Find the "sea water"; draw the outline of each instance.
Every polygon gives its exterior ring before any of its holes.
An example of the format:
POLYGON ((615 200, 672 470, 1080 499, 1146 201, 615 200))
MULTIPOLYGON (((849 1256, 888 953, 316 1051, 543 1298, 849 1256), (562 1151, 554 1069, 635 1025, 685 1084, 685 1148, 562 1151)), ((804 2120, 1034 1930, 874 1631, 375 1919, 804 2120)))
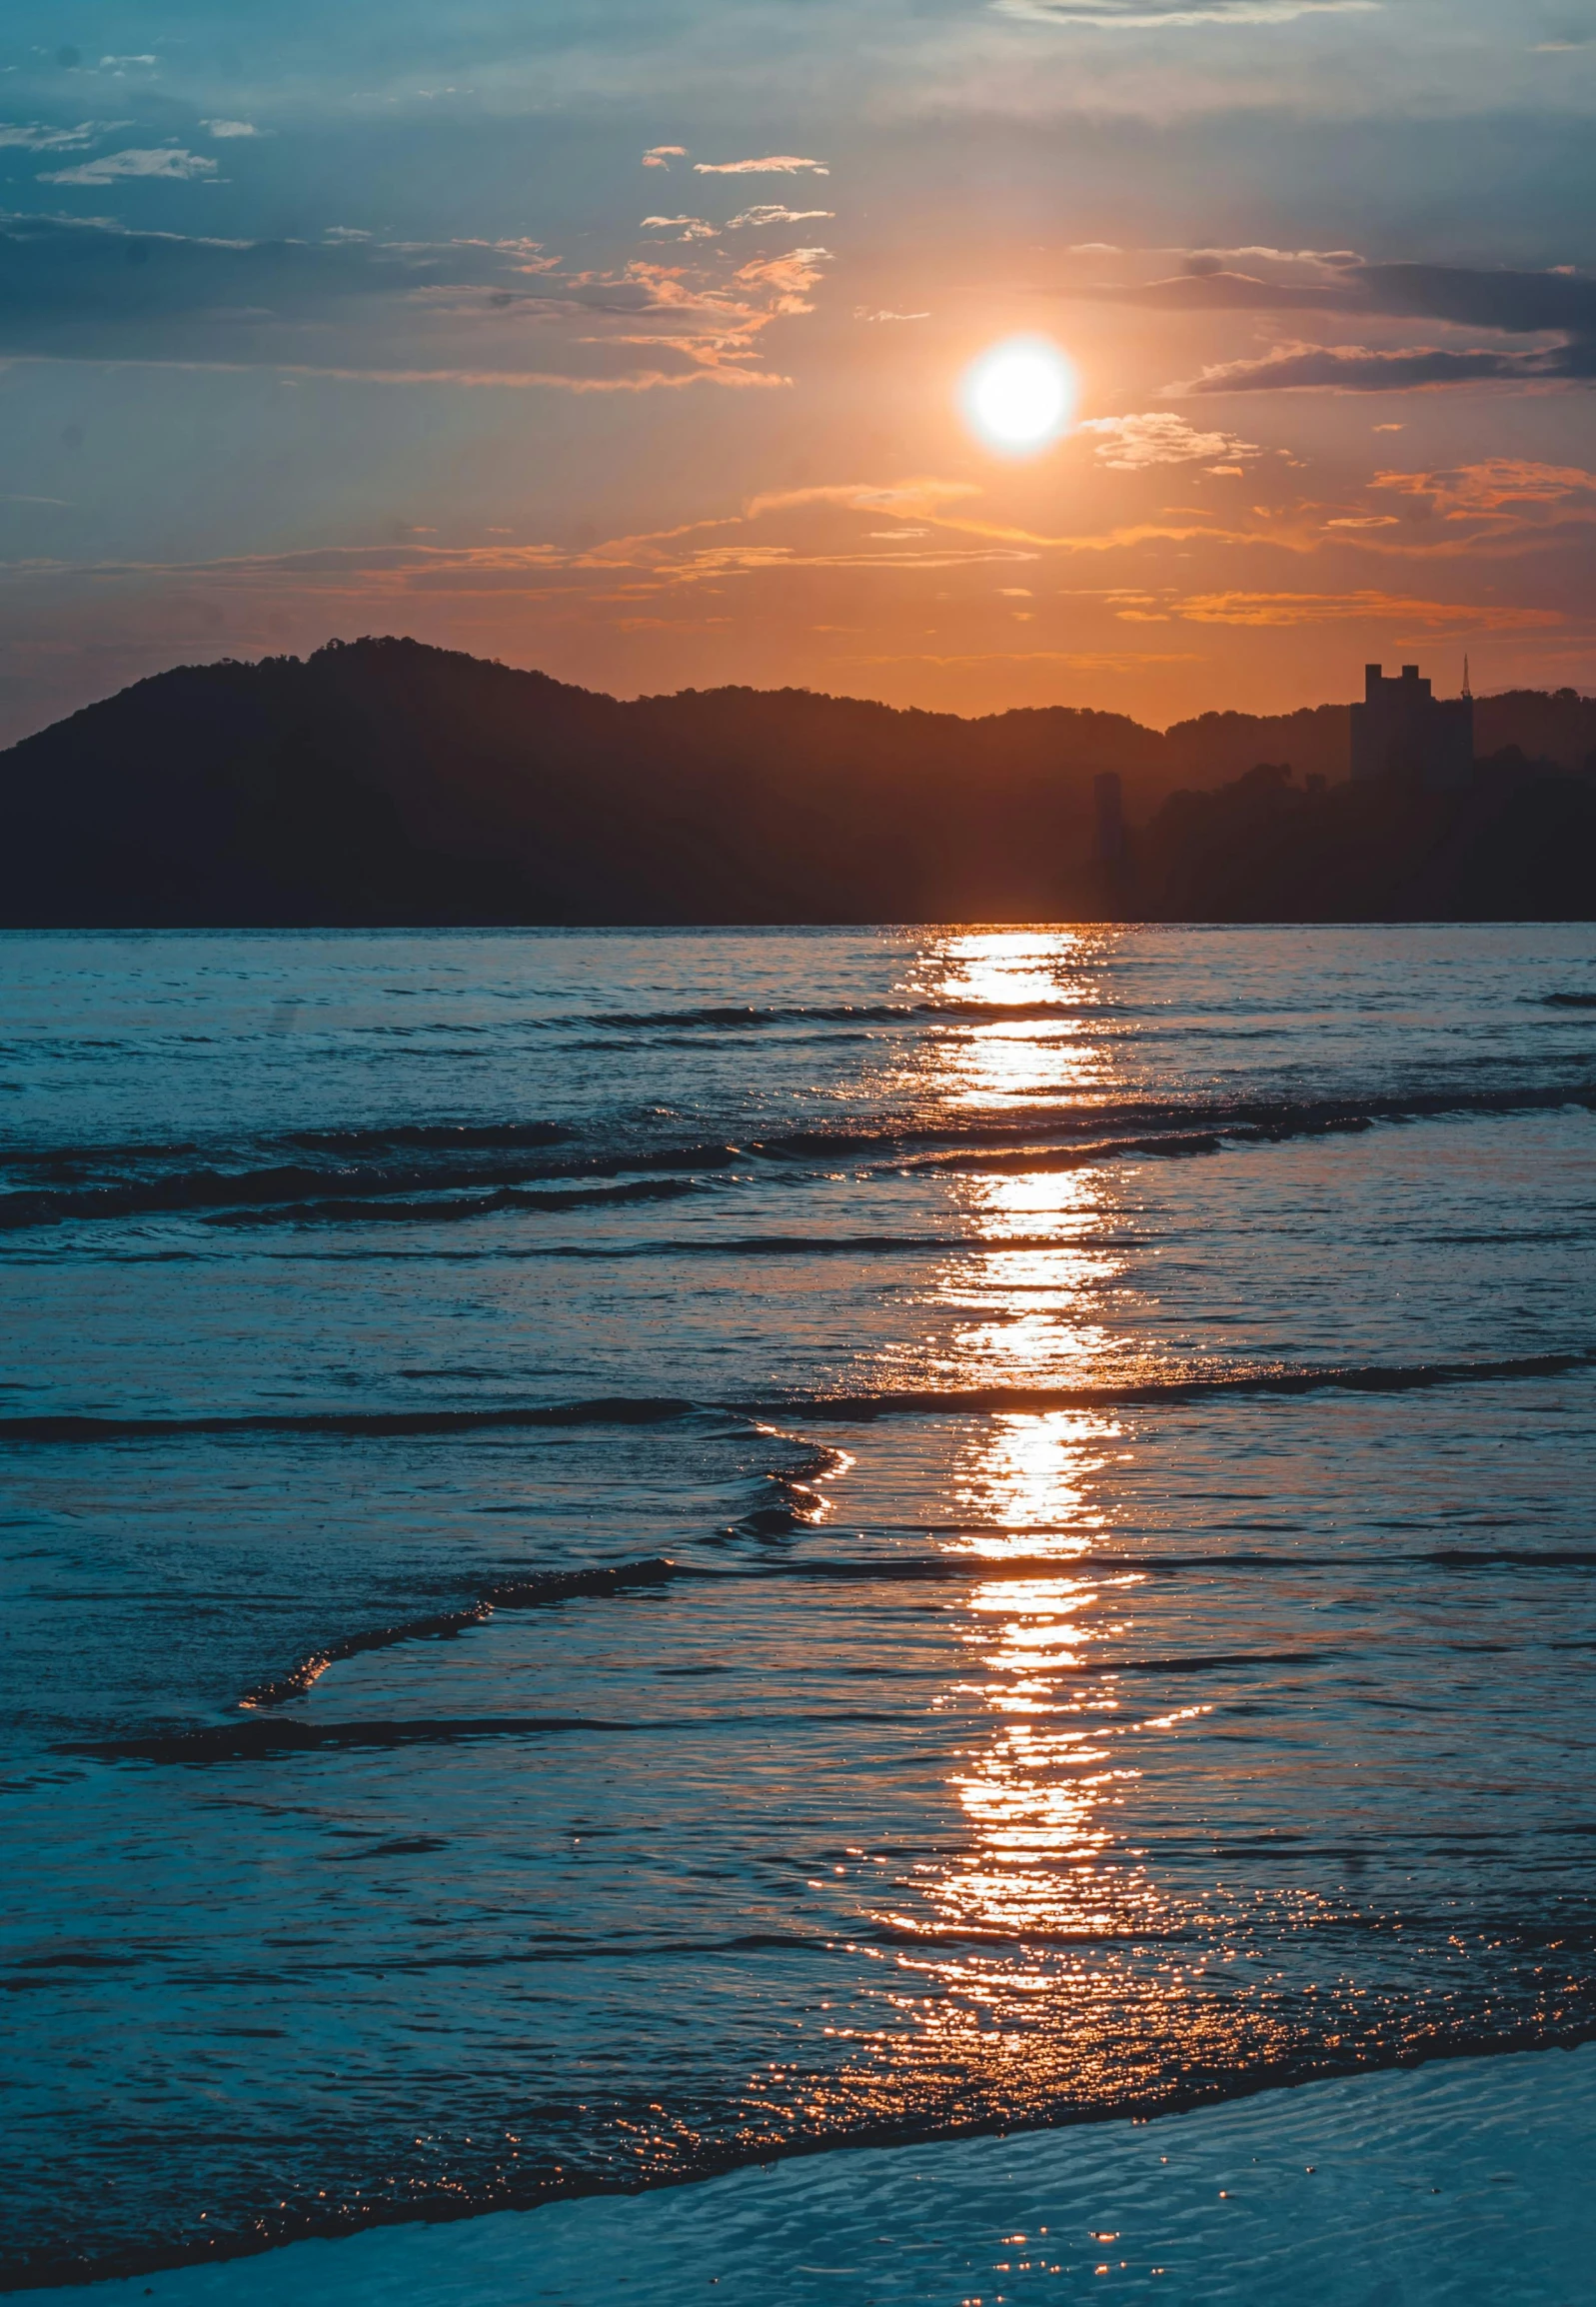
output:
POLYGON ((1274 2083, 1596 2035, 1596 1578, 1588 1505, 1596 1469, 1596 933, 1586 926, 1437 928, 7 936, 0 940, 0 1553, 4 1574, 4 2278, 12 2285, 142 2271, 360 2227, 731 2171, 800 2149, 900 2144, 1220 2102, 1274 2083))

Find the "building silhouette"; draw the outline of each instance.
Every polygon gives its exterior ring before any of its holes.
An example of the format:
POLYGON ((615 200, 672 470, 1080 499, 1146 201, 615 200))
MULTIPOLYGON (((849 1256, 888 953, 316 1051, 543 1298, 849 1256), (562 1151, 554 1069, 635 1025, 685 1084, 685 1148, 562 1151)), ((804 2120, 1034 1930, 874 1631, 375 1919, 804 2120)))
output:
POLYGON ((1435 700, 1430 680, 1421 678, 1417 666, 1403 666, 1399 677, 1386 679, 1380 664, 1367 665, 1365 700, 1351 708, 1351 775, 1354 783, 1397 778, 1433 791, 1454 791, 1469 785, 1474 760, 1473 701, 1465 674, 1463 695, 1454 700, 1435 700))

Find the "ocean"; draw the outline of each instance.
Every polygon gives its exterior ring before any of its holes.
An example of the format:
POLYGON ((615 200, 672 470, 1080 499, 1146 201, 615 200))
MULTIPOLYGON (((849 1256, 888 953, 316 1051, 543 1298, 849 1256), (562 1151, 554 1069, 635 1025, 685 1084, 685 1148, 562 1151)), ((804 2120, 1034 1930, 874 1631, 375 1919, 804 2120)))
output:
POLYGON ((139 2274, 383 2224, 534 2205, 809 2157, 1217 2106, 1271 2086, 1596 2037, 1596 930, 1440 927, 6 935, 0 938, 0 1547, 5 1593, 3 2281, 12 2288, 139 2274))

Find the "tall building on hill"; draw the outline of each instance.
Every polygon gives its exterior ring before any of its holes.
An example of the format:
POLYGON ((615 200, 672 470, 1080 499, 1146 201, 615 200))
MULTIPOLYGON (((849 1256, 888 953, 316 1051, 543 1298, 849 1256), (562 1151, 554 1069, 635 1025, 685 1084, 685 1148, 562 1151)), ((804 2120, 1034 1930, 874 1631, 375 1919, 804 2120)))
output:
POLYGON ((1435 700, 1430 680, 1421 678, 1417 666, 1404 666, 1398 678, 1386 678, 1380 664, 1367 665, 1365 701, 1351 708, 1351 775, 1354 783, 1389 778, 1408 779, 1431 791, 1455 791, 1469 784, 1474 760, 1473 702, 1465 681, 1464 695, 1454 700, 1435 700))

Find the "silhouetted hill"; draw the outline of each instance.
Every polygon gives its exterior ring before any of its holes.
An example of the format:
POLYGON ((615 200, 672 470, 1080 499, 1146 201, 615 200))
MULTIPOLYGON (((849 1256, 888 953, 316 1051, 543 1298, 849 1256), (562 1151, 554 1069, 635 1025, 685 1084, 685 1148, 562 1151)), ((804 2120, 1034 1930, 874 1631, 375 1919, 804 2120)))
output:
POLYGON ((1173 795, 1133 844, 1124 888, 1140 918, 1219 921, 1596 919, 1596 776, 1571 774, 1510 748, 1478 766, 1469 792, 1441 796, 1395 780, 1306 790, 1293 785, 1288 769, 1264 764, 1218 791, 1173 795))
POLYGON ((0 920, 13 925, 171 925, 845 921, 1069 918, 1109 911, 1206 910, 1200 884, 1180 875, 1168 842, 1192 800, 1176 790, 1233 779, 1265 756, 1333 781, 1346 775, 1348 709, 1330 706, 1272 719, 1212 713, 1159 734, 1123 716, 1054 707, 969 720, 797 691, 712 690, 626 702, 407 640, 368 640, 293 658, 176 669, 79 713, 0 755, 0 920), (1110 891, 1092 858, 1092 778, 1118 771, 1132 823, 1152 818, 1135 887, 1110 891))
POLYGON ((1211 712, 1171 726, 1164 739, 1164 764, 1171 786, 1209 786, 1234 778, 1262 761, 1284 763, 1302 777, 1317 775, 1334 784, 1347 779, 1350 769, 1350 707, 1326 704, 1280 716, 1254 716, 1233 712, 1211 712))
POLYGON ((1544 759, 1566 770, 1582 769, 1596 764, 1596 697, 1588 697, 1569 687, 1554 692, 1512 691, 1475 700, 1475 748, 1480 757, 1490 757, 1512 746, 1532 759, 1544 759))

